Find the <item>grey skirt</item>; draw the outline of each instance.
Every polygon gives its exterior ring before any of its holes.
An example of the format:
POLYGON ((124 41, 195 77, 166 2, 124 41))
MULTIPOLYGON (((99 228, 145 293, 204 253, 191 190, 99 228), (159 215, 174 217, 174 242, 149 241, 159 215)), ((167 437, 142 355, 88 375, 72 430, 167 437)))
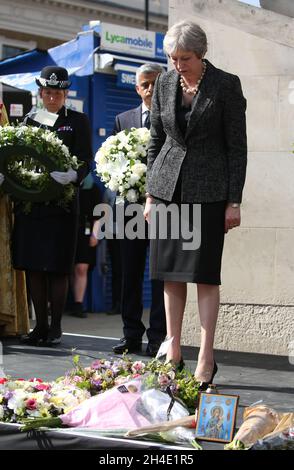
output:
POLYGON ((178 218, 169 216, 164 220, 158 211, 158 207, 162 204, 163 210, 169 204, 161 200, 155 199, 156 209, 156 225, 151 232, 150 251, 150 278, 159 280, 198 283, 221 285, 221 264, 224 240, 224 225, 226 201, 196 204, 185 204, 185 210, 182 205, 176 204, 176 211, 178 211, 178 218), (165 227, 160 226, 162 220, 165 227), (191 240, 187 239, 190 232, 191 240))

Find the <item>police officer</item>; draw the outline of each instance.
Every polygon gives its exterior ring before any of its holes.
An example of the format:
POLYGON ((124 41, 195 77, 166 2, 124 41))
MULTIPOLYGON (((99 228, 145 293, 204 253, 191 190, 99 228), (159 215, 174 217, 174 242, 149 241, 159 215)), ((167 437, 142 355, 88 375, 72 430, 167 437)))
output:
MULTIPOLYGON (((90 123, 86 115, 66 108, 65 103, 70 83, 67 70, 61 67, 53 66, 47 66, 42 69, 40 77, 36 79, 44 106, 47 111, 57 114, 57 119, 50 129, 56 131, 58 136, 68 148, 71 155, 75 155, 83 164, 76 170, 70 169, 65 172, 54 171, 50 173, 51 177, 62 185, 72 184, 75 189, 75 195, 67 209, 60 207, 57 202, 43 203, 33 203, 31 210, 28 214, 24 212, 22 202, 17 204, 15 210, 15 222, 12 240, 13 262, 16 269, 25 270, 30 293, 36 314, 36 326, 32 332, 22 337, 21 342, 27 344, 52 346, 60 343, 62 334, 61 325, 61 320, 68 292, 69 275, 73 267, 77 236, 79 208, 78 199, 78 187, 88 173, 92 156, 90 123), (51 323, 49 328, 48 321, 48 302, 50 302, 51 316, 51 323)), ((25 120, 27 125, 41 125, 34 121, 34 114, 25 120)))

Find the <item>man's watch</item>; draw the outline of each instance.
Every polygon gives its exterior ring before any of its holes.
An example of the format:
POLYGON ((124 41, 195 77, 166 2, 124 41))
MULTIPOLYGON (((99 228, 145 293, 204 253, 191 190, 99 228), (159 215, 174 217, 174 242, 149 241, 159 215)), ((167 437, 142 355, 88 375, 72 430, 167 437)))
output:
POLYGON ((233 208, 239 208, 240 207, 240 203, 230 203, 230 206, 233 208))

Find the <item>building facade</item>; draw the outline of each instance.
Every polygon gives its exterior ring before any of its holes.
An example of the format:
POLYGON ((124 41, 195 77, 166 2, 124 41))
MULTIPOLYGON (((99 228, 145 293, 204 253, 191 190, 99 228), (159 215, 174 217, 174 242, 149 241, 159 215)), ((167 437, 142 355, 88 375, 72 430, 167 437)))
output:
MULTIPOLYGON (((75 37, 82 27, 90 21, 98 21, 128 26, 140 29, 145 29, 145 0, 127 0, 123 2, 91 0, 0 0, 0 60, 34 48, 47 49, 58 45, 75 37)), ((149 0, 149 30, 164 32, 167 28, 168 0, 149 0)))

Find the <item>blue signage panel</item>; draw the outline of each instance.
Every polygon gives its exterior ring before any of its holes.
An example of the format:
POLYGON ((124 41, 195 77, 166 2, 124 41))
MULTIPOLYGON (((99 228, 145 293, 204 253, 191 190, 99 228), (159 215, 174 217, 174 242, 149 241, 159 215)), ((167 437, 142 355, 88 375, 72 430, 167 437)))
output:
POLYGON ((164 34, 162 33, 158 33, 157 31, 155 39, 155 56, 159 58, 164 58, 166 61, 166 55, 163 49, 163 44, 164 34))
POLYGON ((121 88, 130 88, 134 89, 134 88, 136 84, 136 74, 132 72, 120 70, 118 70, 117 75, 117 86, 121 88))

